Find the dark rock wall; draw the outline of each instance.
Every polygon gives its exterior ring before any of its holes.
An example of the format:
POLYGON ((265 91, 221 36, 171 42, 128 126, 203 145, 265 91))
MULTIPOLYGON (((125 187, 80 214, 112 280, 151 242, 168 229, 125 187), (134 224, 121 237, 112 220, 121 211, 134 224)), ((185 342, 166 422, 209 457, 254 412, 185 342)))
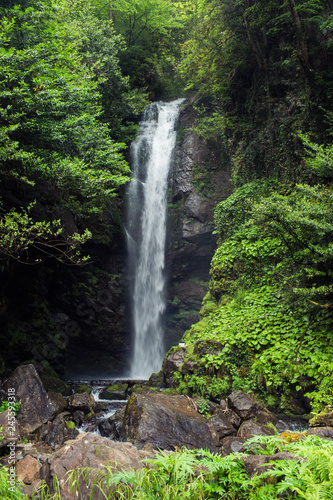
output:
MULTIPOLYGON (((54 290, 54 294, 52 302, 53 308, 57 311, 54 316, 67 336, 66 357, 66 376, 72 378, 120 376, 127 368, 130 346, 126 316, 126 243, 124 233, 120 226, 113 226, 113 234, 108 235, 104 242, 90 243, 88 250, 93 262, 85 268, 69 272, 65 269, 58 275, 54 290)), ((109 220, 109 228, 113 224, 109 220)))
POLYGON ((167 347, 178 343, 185 330, 198 320, 202 300, 206 293, 209 279, 210 262, 216 246, 216 242, 213 233, 213 213, 217 202, 228 197, 231 192, 230 173, 230 167, 225 157, 222 144, 215 140, 203 140, 191 129, 198 119, 195 111, 189 102, 181 111, 177 127, 177 145, 175 150, 171 181, 169 211, 168 248, 166 259, 168 278, 167 333, 167 347))
POLYGON ((120 216, 115 220, 116 206, 95 223, 94 239, 87 243, 84 251, 91 256, 91 263, 80 267, 64 265, 51 258, 38 265, 30 266, 13 262, 1 275, 0 292, 0 338, 2 346, 0 354, 0 368, 3 374, 23 362, 48 363, 62 376, 78 377, 86 376, 117 375, 125 370, 130 344, 128 336, 125 308, 126 296, 125 272, 126 256, 125 239, 120 216))

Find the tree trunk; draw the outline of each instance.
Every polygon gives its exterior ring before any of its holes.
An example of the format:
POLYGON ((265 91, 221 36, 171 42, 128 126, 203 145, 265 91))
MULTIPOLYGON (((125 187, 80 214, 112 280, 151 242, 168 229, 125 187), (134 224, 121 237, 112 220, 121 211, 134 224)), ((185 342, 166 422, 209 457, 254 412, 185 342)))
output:
POLYGON ((288 0, 289 4, 290 11, 292 16, 296 32, 298 47, 299 58, 302 65, 306 72, 308 72, 310 68, 309 67, 308 53, 306 43, 304 39, 302 30, 301 21, 297 11, 295 0, 288 0))
POLYGON ((248 21, 244 13, 243 15, 243 19, 247 34, 250 45, 255 55, 259 68, 260 70, 264 67, 266 63, 265 59, 262 60, 262 56, 261 52, 256 45, 254 41, 250 32, 249 25, 248 21))

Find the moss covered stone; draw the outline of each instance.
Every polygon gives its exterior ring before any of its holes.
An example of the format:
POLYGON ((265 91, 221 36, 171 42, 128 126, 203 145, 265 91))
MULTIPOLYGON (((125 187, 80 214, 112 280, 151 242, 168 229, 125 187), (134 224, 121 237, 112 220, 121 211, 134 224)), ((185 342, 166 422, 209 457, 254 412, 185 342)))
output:
POLYGON ((128 384, 126 383, 118 383, 111 386, 104 390, 100 393, 100 398, 102 399, 113 400, 126 399, 126 393, 128 388, 128 384))
POLYGON ((77 390, 75 391, 78 393, 84 393, 91 394, 92 390, 93 389, 86 384, 81 384, 77 390))

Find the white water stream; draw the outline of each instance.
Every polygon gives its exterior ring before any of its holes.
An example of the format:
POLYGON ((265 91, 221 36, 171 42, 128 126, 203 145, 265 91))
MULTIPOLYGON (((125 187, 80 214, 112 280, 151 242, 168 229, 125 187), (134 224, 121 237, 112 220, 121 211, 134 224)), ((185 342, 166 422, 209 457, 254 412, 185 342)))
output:
POLYGON ((165 278, 164 274, 165 256, 166 221, 168 179, 172 155, 176 138, 174 127, 179 111, 179 106, 183 99, 167 103, 153 103, 146 108, 138 137, 131 147, 133 179, 128 190, 128 221, 127 225, 129 261, 129 273, 132 278, 132 324, 134 340, 134 348, 130 376, 134 379, 147 379, 151 374, 160 370, 165 351, 164 347, 163 316, 165 309, 165 278))

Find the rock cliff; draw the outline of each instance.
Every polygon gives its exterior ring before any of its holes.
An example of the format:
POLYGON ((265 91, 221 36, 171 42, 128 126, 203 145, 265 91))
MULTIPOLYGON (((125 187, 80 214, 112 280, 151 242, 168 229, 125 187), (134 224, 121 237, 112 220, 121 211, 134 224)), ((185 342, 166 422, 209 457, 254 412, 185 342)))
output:
POLYGON ((168 248, 166 260, 169 279, 168 292, 167 319, 167 341, 168 347, 178 342, 185 330, 198 320, 202 300, 206 293, 209 277, 210 262, 215 249, 215 239, 213 235, 213 213, 216 203, 227 197, 231 193, 230 172, 230 167, 224 154, 223 146, 219 141, 201 139, 193 129, 197 123, 198 117, 190 101, 181 111, 177 126, 177 140, 171 177, 169 213, 168 248))

